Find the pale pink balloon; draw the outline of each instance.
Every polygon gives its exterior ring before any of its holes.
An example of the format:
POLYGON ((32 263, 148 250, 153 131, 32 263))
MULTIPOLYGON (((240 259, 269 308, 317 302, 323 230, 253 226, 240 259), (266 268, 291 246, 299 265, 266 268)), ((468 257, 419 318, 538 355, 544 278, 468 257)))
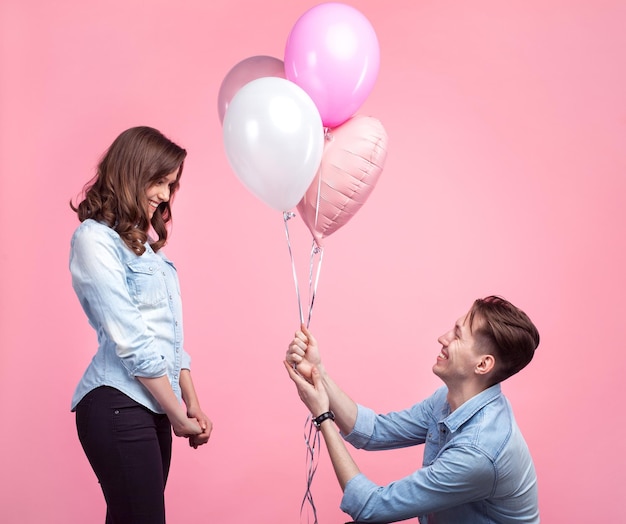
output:
POLYGON ((334 2, 329 2, 315 6, 304 13, 297 21, 290 32, 285 48, 284 61, 286 78, 302 87, 314 101, 320 113, 324 126, 335 127, 343 123, 357 111, 373 89, 379 70, 380 52, 378 39, 373 27, 367 18, 355 8, 345 4, 334 2))
POLYGON ((234 95, 246 84, 257 79, 267 77, 276 77, 285 79, 284 62, 276 58, 269 56, 260 55, 247 58, 234 65, 224 78, 221 85, 218 96, 218 111, 220 123, 223 123, 225 113, 234 95))
POLYGON ((388 136, 380 121, 372 117, 357 115, 327 133, 321 164, 313 181, 297 207, 299 214, 311 232, 317 245, 322 247, 322 240, 336 231, 348 222, 364 204, 374 188, 382 172, 387 154, 388 136))

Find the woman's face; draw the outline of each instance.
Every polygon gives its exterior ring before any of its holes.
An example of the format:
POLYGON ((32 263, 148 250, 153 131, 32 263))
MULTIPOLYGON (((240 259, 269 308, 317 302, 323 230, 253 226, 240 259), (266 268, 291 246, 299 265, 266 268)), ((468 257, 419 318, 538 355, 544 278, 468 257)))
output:
POLYGON ((176 181, 178 173, 178 168, 177 170, 160 179, 146 190, 147 204, 147 212, 149 219, 151 219, 155 211, 161 203, 169 201, 171 189, 176 181))

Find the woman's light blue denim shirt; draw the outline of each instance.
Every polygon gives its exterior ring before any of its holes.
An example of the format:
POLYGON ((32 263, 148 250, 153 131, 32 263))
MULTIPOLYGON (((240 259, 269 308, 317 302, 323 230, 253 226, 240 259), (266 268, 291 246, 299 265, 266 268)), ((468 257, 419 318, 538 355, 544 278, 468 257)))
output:
POLYGON ((115 230, 101 223, 88 219, 79 225, 72 238, 69 264, 73 287, 90 324, 97 334, 97 350, 76 388, 71 403, 72 412, 88 392, 100 386, 109 386, 117 389, 156 413, 164 413, 163 409, 136 377, 154 378, 167 375, 177 398, 181 400, 179 377, 181 369, 190 369, 190 358, 183 348, 183 321, 179 282, 175 267, 161 252, 155 253, 147 243, 145 253, 139 257, 127 247, 115 230))
POLYGON ((451 413, 447 398, 447 387, 440 388, 432 396, 408 409, 379 416, 360 405, 354 430, 344 438, 357 448, 380 450, 405 447, 425 443, 423 467, 408 476, 386 486, 378 486, 360 473, 347 483, 340 508, 359 522, 384 523, 418 517, 422 524, 486 524, 539 523, 536 473, 527 445, 514 419, 510 404, 501 391, 501 386, 497 384, 477 395, 451 413))

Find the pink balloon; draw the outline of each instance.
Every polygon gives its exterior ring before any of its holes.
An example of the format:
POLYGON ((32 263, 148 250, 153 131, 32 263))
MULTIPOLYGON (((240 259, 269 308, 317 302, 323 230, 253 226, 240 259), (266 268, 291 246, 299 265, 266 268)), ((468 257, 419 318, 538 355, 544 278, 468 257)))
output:
POLYGON ((260 55, 249 57, 234 65, 224 78, 221 85, 218 96, 218 112, 220 121, 223 125, 224 116, 229 105, 233 97, 241 87, 254 80, 265 77, 276 77, 285 79, 284 62, 276 58, 269 56, 260 55))
POLYGON ((363 205, 373 190, 383 169, 386 158, 388 138, 385 130, 380 122, 375 118, 356 115, 327 134, 320 166, 314 179, 297 207, 301 217, 311 232, 317 245, 321 247, 323 239, 329 236, 348 222, 363 205))
POLYGON ((365 16, 353 7, 339 3, 325 3, 312 8, 306 12, 299 18, 289 34, 285 49, 284 64, 287 79, 297 84, 307 92, 319 110, 324 126, 329 127, 336 127, 353 115, 369 95, 374 85, 379 69, 380 52, 377 36, 371 24, 365 16))

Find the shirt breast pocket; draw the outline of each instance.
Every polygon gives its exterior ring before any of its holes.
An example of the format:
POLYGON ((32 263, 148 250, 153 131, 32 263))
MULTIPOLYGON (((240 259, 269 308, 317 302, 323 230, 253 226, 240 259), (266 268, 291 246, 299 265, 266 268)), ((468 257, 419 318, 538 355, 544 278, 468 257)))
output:
POLYGON ((127 263, 129 270, 128 281, 130 294, 139 305, 155 305, 166 300, 167 294, 165 283, 157 263, 153 261, 143 261, 140 260, 127 263))
POLYGON ((438 455, 441 449, 442 444, 438 428, 435 426, 431 426, 428 431, 423 454, 423 466, 429 466, 434 462, 438 455))

